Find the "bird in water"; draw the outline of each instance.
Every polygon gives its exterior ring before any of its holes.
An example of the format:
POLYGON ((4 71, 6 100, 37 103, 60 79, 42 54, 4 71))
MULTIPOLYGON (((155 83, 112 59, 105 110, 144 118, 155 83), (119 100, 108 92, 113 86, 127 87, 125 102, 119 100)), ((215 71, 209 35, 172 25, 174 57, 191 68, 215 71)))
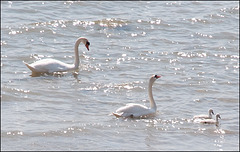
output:
POLYGON ((210 108, 208 111, 208 115, 202 115, 204 114, 200 115, 197 115, 192 118, 194 119, 212 119, 212 113, 214 116, 214 113, 212 109, 210 108))
POLYGON ((216 120, 212 119, 204 119, 200 121, 200 123, 207 124, 215 124, 217 127, 219 124, 219 119, 221 119, 220 114, 216 114, 216 120))
POLYGON ((32 71, 32 75, 36 75, 42 73, 47 73, 60 72, 73 71, 78 69, 79 65, 79 53, 78 48, 80 43, 83 43, 87 49, 88 51, 89 49, 90 42, 87 39, 83 37, 80 37, 76 40, 75 45, 75 59, 73 64, 68 64, 58 60, 54 59, 43 59, 35 62, 31 64, 24 62, 27 67, 32 71))
POLYGON ((152 90, 152 86, 155 81, 162 76, 157 75, 154 75, 150 77, 149 82, 148 88, 148 92, 150 103, 150 107, 147 107, 143 105, 135 103, 130 103, 125 106, 121 107, 114 112, 112 114, 116 116, 117 117, 128 117, 137 118, 139 117, 151 115, 156 113, 157 107, 153 97, 152 90))

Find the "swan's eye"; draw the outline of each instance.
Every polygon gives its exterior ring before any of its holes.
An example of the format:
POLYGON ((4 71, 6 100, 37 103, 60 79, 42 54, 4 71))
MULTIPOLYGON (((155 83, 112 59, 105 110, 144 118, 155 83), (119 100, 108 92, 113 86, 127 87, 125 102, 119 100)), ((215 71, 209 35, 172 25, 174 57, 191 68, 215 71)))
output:
POLYGON ((85 43, 89 46, 90 44, 90 42, 85 43))
POLYGON ((155 74, 155 78, 158 78, 157 74, 156 76, 155 74))

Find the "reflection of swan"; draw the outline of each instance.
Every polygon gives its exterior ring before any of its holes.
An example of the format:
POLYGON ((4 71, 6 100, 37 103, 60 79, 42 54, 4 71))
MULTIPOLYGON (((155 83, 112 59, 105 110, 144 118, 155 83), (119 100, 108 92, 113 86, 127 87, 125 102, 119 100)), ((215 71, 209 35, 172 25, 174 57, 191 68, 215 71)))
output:
POLYGON ((212 113, 214 116, 214 113, 212 109, 209 109, 208 113, 210 114, 206 115, 197 115, 192 118, 194 119, 212 119, 212 113))
POLYGON ((63 62, 53 59, 45 59, 37 61, 31 64, 30 65, 24 62, 28 68, 33 72, 31 73, 46 73, 61 72, 68 71, 77 70, 79 65, 79 54, 78 47, 81 42, 85 45, 85 46, 89 51, 89 46, 90 44, 88 40, 85 38, 81 37, 79 38, 78 38, 75 44, 75 59, 74 64, 67 64, 63 62))
POLYGON ((127 104, 127 105, 116 110, 116 113, 112 113, 117 117, 138 117, 145 116, 156 113, 156 108, 157 110, 156 104, 153 98, 152 91, 152 86, 156 79, 160 78, 162 76, 154 75, 149 79, 148 93, 150 101, 150 108, 143 105, 133 103, 127 104))
POLYGON ((219 123, 218 118, 220 118, 221 120, 220 114, 216 114, 216 120, 212 119, 205 119, 200 121, 200 123, 209 124, 214 124, 218 125, 219 123))

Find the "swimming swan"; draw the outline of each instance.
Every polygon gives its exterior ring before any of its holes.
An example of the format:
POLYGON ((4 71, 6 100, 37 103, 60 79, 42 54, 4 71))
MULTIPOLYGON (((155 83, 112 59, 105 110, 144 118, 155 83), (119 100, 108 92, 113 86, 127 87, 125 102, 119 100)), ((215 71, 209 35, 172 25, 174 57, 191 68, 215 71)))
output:
POLYGON ((130 117, 135 118, 143 116, 151 115, 156 113, 157 107, 155 102, 153 98, 152 90, 152 86, 155 81, 156 80, 162 76, 154 75, 149 79, 148 93, 150 101, 150 108, 143 105, 134 103, 130 103, 123 107, 121 107, 118 109, 117 109, 115 113, 112 114, 116 116, 117 117, 130 117))
POLYGON ((208 111, 208 115, 197 115, 192 118, 194 119, 212 119, 212 113, 214 116, 214 113, 212 109, 209 109, 208 111))
POLYGON ((89 49, 89 45, 90 45, 89 41, 85 38, 83 37, 79 37, 81 38, 78 38, 75 44, 75 59, 74 64, 67 64, 58 60, 52 59, 45 59, 37 61, 31 64, 28 64, 23 61, 26 65, 32 72, 33 73, 45 73, 62 72, 76 70, 78 69, 79 65, 79 54, 78 47, 81 42, 84 44, 88 51, 89 49))
POLYGON ((212 119, 205 119, 200 121, 200 123, 209 124, 214 124, 218 125, 219 123, 218 118, 220 118, 221 120, 220 114, 216 114, 216 120, 212 119))

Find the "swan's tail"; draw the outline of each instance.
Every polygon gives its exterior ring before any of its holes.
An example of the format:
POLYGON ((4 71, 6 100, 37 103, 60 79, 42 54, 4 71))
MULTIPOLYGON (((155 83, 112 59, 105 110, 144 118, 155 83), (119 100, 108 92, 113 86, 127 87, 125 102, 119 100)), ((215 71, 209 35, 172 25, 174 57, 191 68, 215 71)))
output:
POLYGON ((112 114, 116 116, 117 117, 121 117, 122 115, 112 112, 112 114))
POLYGON ((34 68, 29 65, 29 64, 24 61, 23 62, 32 72, 36 72, 34 68))

